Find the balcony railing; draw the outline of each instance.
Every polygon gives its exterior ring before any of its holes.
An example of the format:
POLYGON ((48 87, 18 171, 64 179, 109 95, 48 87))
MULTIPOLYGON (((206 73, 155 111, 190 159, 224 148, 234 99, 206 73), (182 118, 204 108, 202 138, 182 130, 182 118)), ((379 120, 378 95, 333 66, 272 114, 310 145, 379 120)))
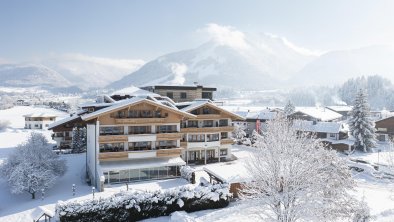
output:
POLYGON ((115 118, 115 123, 118 124, 140 124, 157 123, 165 123, 167 118, 115 118))
POLYGON ((232 126, 224 126, 220 127, 211 127, 193 128, 181 128, 181 132, 184 133, 190 133, 207 132, 230 132, 234 130, 234 127, 232 126))

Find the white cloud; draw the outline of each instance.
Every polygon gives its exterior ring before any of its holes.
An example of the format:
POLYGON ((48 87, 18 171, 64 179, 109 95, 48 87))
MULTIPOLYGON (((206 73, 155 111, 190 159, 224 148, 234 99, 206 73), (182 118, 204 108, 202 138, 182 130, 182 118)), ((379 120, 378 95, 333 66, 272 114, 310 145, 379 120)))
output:
POLYGON ((318 56, 322 54, 323 54, 323 52, 313 51, 296 45, 288 40, 284 37, 282 37, 275 35, 271 33, 264 33, 268 36, 272 38, 276 38, 281 40, 286 46, 301 54, 309 56, 318 56))
POLYGON ((171 70, 175 76, 174 75, 174 79, 171 82, 171 84, 176 85, 183 85, 186 79, 185 78, 184 74, 187 72, 188 68, 185 64, 175 63, 171 63, 170 66, 171 70))
POLYGON ((207 24, 205 28, 197 30, 197 31, 202 32, 208 34, 211 38, 213 40, 217 43, 221 45, 224 45, 239 49, 245 49, 249 48, 249 44, 245 41, 245 34, 242 32, 230 26, 223 26, 213 23, 209 23, 211 24, 207 24))

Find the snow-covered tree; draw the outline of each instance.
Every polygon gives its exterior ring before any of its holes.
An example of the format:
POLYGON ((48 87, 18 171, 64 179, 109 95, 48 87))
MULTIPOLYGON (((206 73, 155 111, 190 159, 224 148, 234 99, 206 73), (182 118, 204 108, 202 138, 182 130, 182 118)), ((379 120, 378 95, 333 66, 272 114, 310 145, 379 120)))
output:
POLYGON ((294 113, 295 111, 295 107, 293 103, 289 100, 285 106, 284 109, 284 113, 287 117, 288 116, 294 113))
POLYGON ((86 150, 86 128, 74 127, 72 133, 72 148, 74 153, 78 153, 82 152, 86 150))
POLYGON ((366 92, 361 88, 358 92, 354 101, 353 107, 350 113, 350 118, 348 122, 350 129, 350 133, 355 139, 355 144, 356 148, 365 152, 369 151, 376 146, 375 124, 370 117, 370 108, 367 100, 367 96, 366 92))
POLYGON ((244 131, 244 127, 241 126, 237 124, 234 124, 234 128, 233 133, 234 137, 237 141, 238 142, 244 141, 243 140, 246 135, 246 132, 244 131))
POLYGON ((28 192, 32 195, 32 199, 35 199, 35 194, 42 189, 47 189, 53 186, 57 178, 65 173, 66 167, 65 160, 60 159, 58 155, 54 153, 49 145, 47 140, 43 134, 37 133, 31 133, 26 143, 19 145, 12 154, 11 153, 1 168, 1 173, 8 183, 10 187, 11 192, 16 194, 24 192, 28 192))
POLYGON ((255 130, 253 130, 250 140, 252 146, 256 146, 259 140, 259 138, 262 136, 255 130))
POLYGON ((268 220, 285 222, 304 221, 316 221, 320 219, 324 221, 334 221, 340 218, 346 218, 354 214, 354 206, 357 202, 348 192, 355 185, 345 160, 337 156, 336 151, 327 149, 318 139, 312 138, 306 134, 300 134, 290 125, 290 121, 284 118, 268 121, 267 129, 259 139, 256 152, 250 158, 246 166, 253 179, 250 183, 244 184, 242 197, 255 199, 260 202, 262 215, 268 220))

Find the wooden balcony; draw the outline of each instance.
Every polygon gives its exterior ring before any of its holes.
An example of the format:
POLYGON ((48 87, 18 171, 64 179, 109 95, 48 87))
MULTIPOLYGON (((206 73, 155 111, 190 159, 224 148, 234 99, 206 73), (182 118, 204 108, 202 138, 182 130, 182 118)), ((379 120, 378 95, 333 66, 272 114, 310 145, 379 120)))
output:
POLYGON ((100 135, 99 138, 99 143, 103 143, 116 142, 127 142, 128 140, 128 135, 100 135))
POLYGON ((116 124, 141 124, 158 123, 165 123, 167 120, 167 118, 116 118, 115 121, 116 124))
POLYGON ((227 139, 221 139, 220 142, 221 145, 232 144, 234 143, 233 139, 225 138, 227 139))
POLYGON ((219 114, 202 114, 200 115, 196 115, 197 117, 197 119, 202 120, 206 119, 210 120, 219 119, 221 118, 221 115, 219 114))
POLYGON ((157 152, 156 153, 157 157, 179 157, 181 154, 181 150, 182 152, 183 148, 174 148, 172 149, 161 149, 157 150, 157 152))
POLYGON ((128 158, 128 152, 126 151, 122 152, 109 152, 99 153, 99 160, 102 161, 120 160, 127 160, 128 158))
POLYGON ((160 133, 156 134, 157 141, 158 140, 180 140, 182 138, 183 134, 184 133, 178 132, 174 132, 176 133, 160 133))
POLYGON ((194 128, 181 128, 181 132, 184 133, 202 133, 225 132, 231 132, 235 129, 234 128, 233 126, 225 126, 221 127, 212 127, 194 128))

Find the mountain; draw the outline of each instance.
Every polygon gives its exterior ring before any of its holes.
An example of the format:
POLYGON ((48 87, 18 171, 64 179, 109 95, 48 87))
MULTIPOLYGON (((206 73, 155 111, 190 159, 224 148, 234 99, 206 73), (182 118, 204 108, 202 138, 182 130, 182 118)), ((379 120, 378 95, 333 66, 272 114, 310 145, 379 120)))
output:
POLYGON ((51 68, 61 74, 69 81, 75 85, 83 89, 104 87, 112 82, 120 79, 129 73, 134 71, 141 67, 145 62, 142 60, 118 59, 89 56, 81 54, 64 54, 62 55, 55 55, 37 62, 51 68))
POLYGON ((351 78, 366 75, 374 75, 376 74, 388 78, 393 81, 394 79, 394 47, 385 45, 381 45, 379 46, 372 46, 356 49, 327 52, 308 64, 291 78, 289 82, 296 85, 333 85, 342 83, 351 78))
POLYGON ((43 65, 29 64, 6 64, 4 65, 0 65, 0 85, 10 87, 28 87, 37 86, 53 88, 60 88, 69 87, 73 85, 59 73, 43 65))
POLYGON ((288 43, 285 39, 270 35, 261 35, 257 37, 251 37, 247 36, 234 42, 229 41, 223 42, 213 40, 193 49, 167 54, 147 63, 138 70, 107 86, 107 88, 124 88, 131 85, 140 86, 156 84, 169 84, 178 85, 198 83, 222 88, 248 89, 271 89, 279 86, 281 80, 288 78, 316 57, 315 56, 303 53, 298 50, 288 43))

